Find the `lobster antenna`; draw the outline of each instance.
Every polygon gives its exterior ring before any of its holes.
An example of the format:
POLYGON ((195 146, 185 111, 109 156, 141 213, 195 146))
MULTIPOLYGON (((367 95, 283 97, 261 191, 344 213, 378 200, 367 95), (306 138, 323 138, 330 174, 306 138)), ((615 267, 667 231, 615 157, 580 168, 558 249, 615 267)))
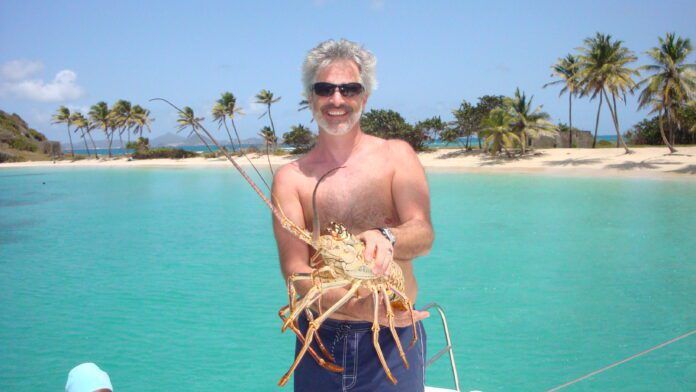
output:
MULTIPOLYGON (((251 178, 247 178, 246 174, 237 164, 231 157, 227 152, 219 143, 199 122, 194 119, 196 125, 203 130, 213 143, 217 146, 219 150, 223 152, 228 159, 240 170, 247 181, 251 182, 251 178)), ((240 146, 240 152, 247 160, 259 177, 269 191, 270 193, 271 188, 257 168, 246 154, 242 150, 240 146)), ((174 108, 181 113, 183 113, 183 111, 175 105, 169 101, 165 99, 161 98, 155 98, 148 100, 151 101, 160 100, 165 102, 174 108)), ((203 139, 200 134, 194 130, 193 132, 200 138, 203 139)))
POLYGON ((315 245, 317 243, 320 233, 320 229, 318 213, 316 203, 316 196, 320 183, 328 176, 338 170, 346 166, 341 166, 332 169, 327 172, 320 177, 316 184, 312 194, 313 223, 313 228, 312 241, 315 245))
MULTIPOLYGON (((202 135, 198 132, 197 127, 204 132, 217 147, 242 175, 247 182, 251 185, 254 190, 270 208, 274 216, 285 226, 285 217, 267 197, 248 175, 244 170, 231 156, 227 150, 223 148, 215 138, 198 121, 194 119, 194 126, 192 127, 194 131, 199 138, 203 139, 202 135)), ((168 104, 181 113, 185 113, 181 109, 169 101, 163 98, 154 98, 149 100, 152 101, 159 100, 168 104)), ((252 167, 258 172, 252 162, 252 167)), ((264 179, 264 184, 270 189, 264 179)), ((262 180, 264 178, 259 174, 262 180)), ((289 229, 287 230, 294 231, 289 229)))

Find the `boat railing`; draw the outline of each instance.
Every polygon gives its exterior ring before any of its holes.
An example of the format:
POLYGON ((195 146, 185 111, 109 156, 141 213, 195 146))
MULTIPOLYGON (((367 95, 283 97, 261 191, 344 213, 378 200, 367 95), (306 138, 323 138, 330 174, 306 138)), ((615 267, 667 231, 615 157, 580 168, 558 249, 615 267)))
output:
MULTIPOLYGON (((455 386, 455 391, 460 392, 460 389, 458 375, 454 358, 453 349, 447 322, 444 310, 441 306, 436 303, 429 303, 419 310, 424 311, 434 308, 436 309, 440 317, 444 331, 446 343, 445 347, 440 350, 428 360, 425 364, 426 369, 440 358, 447 353, 449 354, 452 373, 455 386)), ((426 387, 426 391, 446 391, 443 389, 434 388, 430 387, 426 387)))

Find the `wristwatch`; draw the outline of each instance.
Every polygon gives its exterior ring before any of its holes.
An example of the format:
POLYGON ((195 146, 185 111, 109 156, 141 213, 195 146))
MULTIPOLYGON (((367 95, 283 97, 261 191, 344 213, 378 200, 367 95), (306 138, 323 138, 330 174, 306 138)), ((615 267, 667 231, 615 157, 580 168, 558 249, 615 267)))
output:
POLYGON ((392 231, 388 228, 384 227, 385 228, 377 228, 377 230, 379 230, 383 236, 389 240, 393 248, 396 242, 396 238, 392 231))

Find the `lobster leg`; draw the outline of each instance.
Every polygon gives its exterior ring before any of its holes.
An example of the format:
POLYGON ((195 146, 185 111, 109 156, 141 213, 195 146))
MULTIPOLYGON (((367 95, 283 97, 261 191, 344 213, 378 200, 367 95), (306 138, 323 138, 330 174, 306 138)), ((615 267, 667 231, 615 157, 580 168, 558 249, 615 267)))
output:
MULTIPOLYGON (((319 335, 320 334, 316 334, 316 341, 319 348, 326 357, 327 357, 334 363, 336 362, 334 356, 329 353, 319 335)), ((308 321, 311 322, 315 319, 312 313, 309 309, 305 309, 305 311, 308 321)))
POLYGON ((406 369, 409 369, 409 364, 407 360, 398 335, 395 329, 393 319, 394 319, 394 315, 388 295, 385 287, 381 285, 381 293, 383 297, 387 315, 390 330, 394 340, 396 344, 397 349, 406 369))
MULTIPOLYGON (((310 346, 308 350, 310 354, 320 366, 332 372, 342 372, 343 368, 335 364, 335 360, 326 350, 323 346, 323 344, 320 344, 320 348, 324 354, 326 354, 329 358, 329 362, 319 356, 317 352, 310 346)), ((304 343, 305 339, 301 332, 297 326, 296 323, 292 322, 289 327, 297 336, 301 343, 304 343)), ((287 305, 279 310, 279 316, 284 322, 285 320, 284 314, 288 311, 289 305, 287 305)), ((317 341, 319 344, 319 339, 317 341)))
POLYGON ((328 289, 346 286, 352 282, 349 280, 340 280, 335 282, 322 283, 321 287, 314 286, 310 288, 295 309, 293 309, 291 314, 282 327, 282 331, 286 330, 290 321, 291 320, 296 320, 300 313, 305 309, 312 305, 315 301, 319 299, 322 293, 328 289))
POLYGON ((376 351, 379 359, 388 379, 394 384, 397 384, 397 380, 395 378, 392 374, 387 364, 381 349, 379 342, 379 336, 380 326, 378 321, 379 307, 379 293, 376 287, 373 287, 372 290, 374 309, 374 313, 372 330, 373 334, 373 344, 376 351))
POLYGON ((409 311, 412 323, 413 333, 413 338, 409 346, 409 349, 414 346, 418 338, 417 335, 417 330, 415 321, 415 317, 413 311, 413 306, 409 299, 402 292, 390 285, 387 287, 392 291, 399 297, 403 300, 404 305, 407 309, 409 311))
POLYGON ((296 357, 295 360, 290 368, 286 373, 279 381, 278 385, 283 386, 285 385, 307 351, 313 339, 314 335, 326 318, 333 313, 351 299, 351 298, 360 287, 361 283, 362 282, 358 281, 353 283, 351 287, 348 291, 342 298, 329 308, 326 312, 316 319, 310 322, 307 332, 306 332, 304 345, 296 357))

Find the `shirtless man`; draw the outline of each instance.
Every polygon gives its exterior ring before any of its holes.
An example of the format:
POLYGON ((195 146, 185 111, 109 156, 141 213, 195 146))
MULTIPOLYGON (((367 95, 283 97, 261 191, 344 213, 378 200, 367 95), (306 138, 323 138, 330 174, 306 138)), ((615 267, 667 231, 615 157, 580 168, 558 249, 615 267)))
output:
MULTIPOLYGON (((303 66, 303 81, 306 95, 320 131, 315 147, 303 157, 283 167, 276 173, 273 184, 273 194, 288 218, 300 226, 311 231, 313 219, 312 192, 319 178, 333 168, 343 167, 324 179, 317 193, 317 207, 322 233, 330 221, 341 223, 366 244, 365 257, 375 260, 374 273, 383 274, 390 262, 396 262, 404 272, 407 296, 415 304, 418 289, 411 260, 430 251, 434 235, 430 220, 429 191, 423 168, 412 148, 405 141, 387 140, 365 134, 360 128, 360 116, 375 83, 375 57, 357 44, 346 40, 322 42, 309 52, 303 66)), ((415 312, 419 342, 406 352, 411 369, 406 369, 400 359, 390 332, 386 327, 380 331, 380 343, 390 369, 398 381, 397 387, 388 381, 376 355, 372 341, 373 302, 371 296, 352 299, 325 321, 319 331, 320 336, 334 356, 338 365, 344 368, 343 373, 332 373, 318 366, 310 355, 306 355, 294 373, 295 391, 389 391, 422 391, 424 378, 425 334, 420 321, 430 315, 426 312, 415 312)), ((288 233, 274 219, 274 232, 278 247, 281 269, 285 278, 294 273, 312 272, 308 262, 313 252, 308 246, 288 233)), ((395 310, 395 324, 403 346, 407 348, 413 334, 409 312, 395 310)), ((328 291, 321 299, 324 310, 346 294, 347 287, 328 291)), ((303 295, 309 288, 310 282, 298 282, 298 291, 303 295)), ((381 305, 379 324, 388 325, 385 310, 381 305)), ((307 322, 303 315, 299 323, 302 330, 306 332, 307 322)))

